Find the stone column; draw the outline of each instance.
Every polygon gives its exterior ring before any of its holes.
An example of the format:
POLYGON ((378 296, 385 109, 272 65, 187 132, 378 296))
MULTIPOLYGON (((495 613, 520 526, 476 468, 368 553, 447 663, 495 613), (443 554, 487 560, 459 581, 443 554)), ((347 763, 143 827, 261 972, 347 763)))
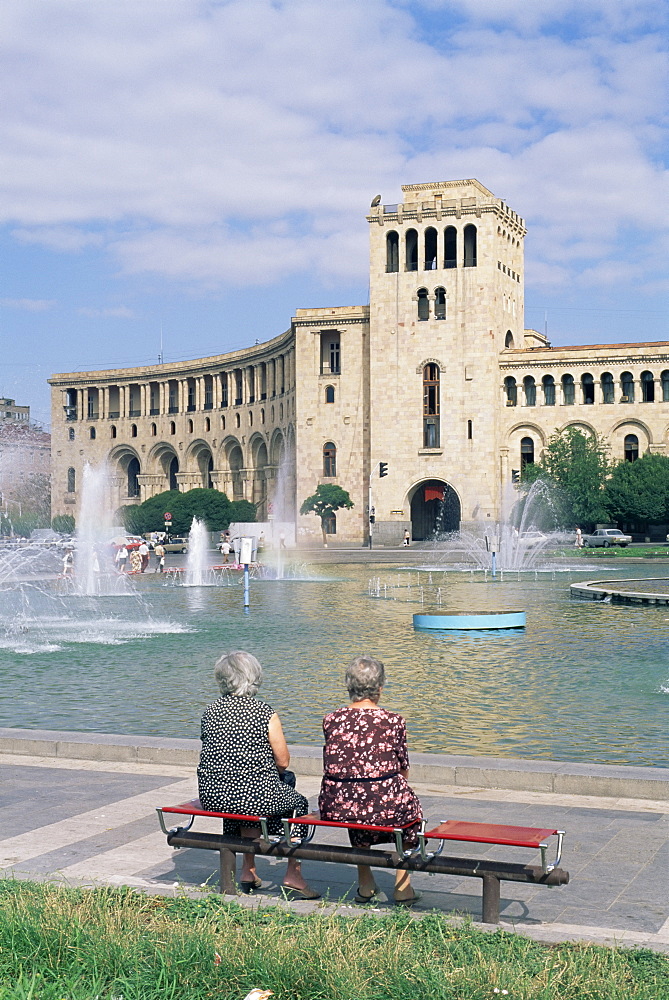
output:
POLYGON ((105 420, 107 418, 109 406, 109 388, 106 386, 102 386, 99 391, 99 415, 101 420, 105 420))
POLYGON ((82 389, 77 389, 77 419, 81 421, 85 418, 86 394, 86 390, 82 389))
POLYGON ((139 383, 139 402, 140 416, 144 416, 148 414, 149 406, 147 403, 147 394, 148 387, 146 383, 139 383))
POLYGON ((221 405, 221 394, 222 396, 221 379, 220 374, 216 373, 212 375, 212 409, 219 409, 221 405))

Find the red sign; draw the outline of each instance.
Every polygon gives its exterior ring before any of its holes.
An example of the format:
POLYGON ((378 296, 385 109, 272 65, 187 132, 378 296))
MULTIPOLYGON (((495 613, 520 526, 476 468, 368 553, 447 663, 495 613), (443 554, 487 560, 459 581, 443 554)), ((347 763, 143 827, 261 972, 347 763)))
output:
POLYGON ((164 519, 166 522, 172 520, 172 514, 168 512, 164 514, 164 519))

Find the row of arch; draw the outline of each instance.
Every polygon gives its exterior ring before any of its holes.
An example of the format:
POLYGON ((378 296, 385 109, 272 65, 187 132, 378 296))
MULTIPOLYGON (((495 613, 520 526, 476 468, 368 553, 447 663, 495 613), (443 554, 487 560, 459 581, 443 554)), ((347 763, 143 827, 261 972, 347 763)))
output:
POLYGON ((460 266, 467 267, 477 267, 477 227, 470 223, 465 226, 462 233, 462 246, 459 251, 458 230, 453 226, 446 226, 441 236, 436 228, 431 226, 426 228, 421 242, 417 229, 411 228, 407 229, 402 242, 398 231, 392 230, 386 234, 386 273, 400 272, 401 257, 403 262, 403 270, 408 271, 450 269, 460 266))
MULTIPOLYGON (((148 432, 150 437, 158 436, 158 425, 154 422, 150 422, 148 432)), ((177 434, 177 425, 175 421, 170 421, 168 425, 168 432, 171 437, 177 434)), ((240 413, 236 413, 233 418, 233 427, 241 429, 242 418, 240 413)), ((129 427, 130 438, 138 437, 138 425, 133 423, 129 427)), ((114 440, 117 436, 117 424, 109 424, 109 436, 114 440)), ((97 438, 97 428, 91 425, 88 429, 88 437, 93 440, 97 438)), ((212 423, 210 418, 206 417, 204 421, 204 431, 208 434, 212 429, 212 423)), ((186 425, 186 432, 193 434, 195 427, 193 419, 188 419, 186 425)), ((254 427, 254 411, 248 411, 247 422, 249 427, 254 427)), ((265 409, 261 408, 259 414, 259 425, 265 425, 265 409)), ((76 435, 74 427, 68 427, 68 438, 72 441, 76 439, 76 435)), ((227 420, 225 415, 220 416, 220 428, 225 431, 227 427, 227 420)), ((282 402, 279 407, 279 420, 284 421, 284 407, 282 402)), ((334 387, 326 387, 326 398, 328 389, 332 390, 332 399, 325 398, 327 402, 334 402, 334 387)), ((274 424, 275 416, 275 409, 273 405, 271 409, 270 420, 274 424)))
POLYGON ((578 383, 570 373, 563 374, 558 383, 552 374, 545 374, 538 385, 534 376, 525 376, 519 384, 513 376, 506 376, 504 383, 507 405, 517 405, 519 400, 519 389, 522 389, 524 406, 537 406, 538 390, 541 394, 541 403, 545 406, 554 406, 557 402, 557 389, 561 389, 562 403, 567 406, 575 403, 592 404, 598 402, 609 404, 616 402, 616 384, 619 390, 618 402, 635 402, 637 383, 641 402, 650 403, 658 401, 669 402, 669 370, 662 371, 658 381, 650 370, 642 371, 637 382, 632 372, 624 371, 616 379, 611 372, 603 372, 597 380, 591 373, 584 373, 578 383), (599 400, 596 399, 596 387, 599 387, 599 400))
MULTIPOLYGON (((533 438, 527 436, 520 439, 520 474, 529 465, 535 463, 535 443, 533 438)), ((638 434, 629 433, 625 435, 623 442, 623 460, 627 462, 634 462, 639 458, 640 448, 638 434)))

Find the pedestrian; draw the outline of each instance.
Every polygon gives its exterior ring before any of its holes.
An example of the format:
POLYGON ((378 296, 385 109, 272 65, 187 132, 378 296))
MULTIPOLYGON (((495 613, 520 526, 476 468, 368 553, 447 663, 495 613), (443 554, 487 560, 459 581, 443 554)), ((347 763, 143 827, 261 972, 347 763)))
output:
POLYGON ((155 554, 157 563, 155 572, 160 573, 164 573, 165 557, 165 549, 162 543, 158 541, 154 549, 154 554, 155 554))
POLYGON ((576 528, 576 538, 575 544, 578 549, 583 548, 583 537, 581 528, 578 525, 576 528))
POLYGON ((73 575, 74 562, 73 549, 67 549, 62 559, 63 565, 63 576, 68 577, 73 575))
POLYGON ((141 558, 141 573, 144 573, 149 563, 150 554, 149 553, 149 548, 145 540, 140 545, 138 551, 141 558))
POLYGON ((134 574, 141 573, 142 569, 142 557, 138 548, 132 550, 130 557, 130 572, 134 574))
POLYGON ((410 533, 408 529, 405 529, 403 535, 403 544, 405 547, 409 547, 410 543, 411 537, 410 533))
POLYGON ((281 530, 279 537, 279 548, 282 549, 286 549, 286 539, 285 532, 281 530))
POLYGON ((120 572, 125 572, 128 556, 128 550, 124 543, 117 550, 115 557, 116 568, 120 572))
POLYGON ((224 537, 220 545, 220 550, 223 557, 223 563, 229 563, 229 559, 230 549, 231 548, 229 538, 224 536, 224 537))

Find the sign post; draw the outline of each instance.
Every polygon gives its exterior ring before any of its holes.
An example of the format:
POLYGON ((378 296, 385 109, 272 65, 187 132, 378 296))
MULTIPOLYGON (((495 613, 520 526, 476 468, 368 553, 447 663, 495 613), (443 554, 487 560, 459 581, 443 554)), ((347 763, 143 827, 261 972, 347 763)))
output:
POLYGON ((164 521, 165 525, 165 535, 169 535, 170 528, 172 519, 172 515, 170 512, 166 512, 163 516, 164 521))
POLYGON ((240 540, 240 549, 239 562, 243 565, 244 601, 244 612, 248 615, 250 608, 249 581, 249 565, 253 560, 254 537, 242 537, 240 540))

